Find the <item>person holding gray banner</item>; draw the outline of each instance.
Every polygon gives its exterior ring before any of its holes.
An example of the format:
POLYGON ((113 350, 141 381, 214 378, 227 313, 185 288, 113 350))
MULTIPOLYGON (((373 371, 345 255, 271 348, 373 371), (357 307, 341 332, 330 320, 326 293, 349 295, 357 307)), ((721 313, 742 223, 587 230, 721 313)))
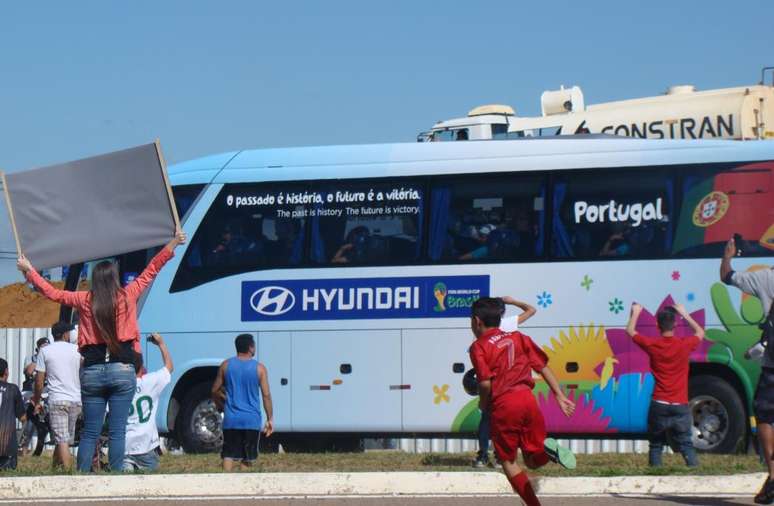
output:
POLYGON ((186 235, 178 228, 174 237, 151 261, 140 276, 123 288, 120 283, 117 265, 109 261, 100 262, 94 267, 90 291, 68 291, 55 288, 38 273, 23 254, 16 264, 31 284, 45 297, 55 302, 73 307, 79 311, 78 347, 83 359, 80 375, 84 424, 77 457, 77 469, 82 472, 90 472, 92 459, 108 405, 109 459, 111 471, 122 471, 125 451, 126 426, 136 381, 134 368, 135 352, 141 352, 139 331, 137 321, 137 301, 165 264, 173 257, 175 248, 186 241, 186 235))

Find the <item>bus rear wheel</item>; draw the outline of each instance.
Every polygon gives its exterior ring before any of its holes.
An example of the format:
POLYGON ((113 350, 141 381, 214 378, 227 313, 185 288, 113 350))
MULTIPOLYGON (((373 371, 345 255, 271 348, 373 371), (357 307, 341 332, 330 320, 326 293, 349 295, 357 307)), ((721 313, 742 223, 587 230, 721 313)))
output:
POLYGON ((744 443, 746 432, 746 424, 745 409, 739 394, 729 383, 718 377, 709 375, 700 375, 689 378, 689 408, 692 416, 693 426, 693 444, 697 450, 710 453, 733 453, 744 449, 744 443))
POLYGON ((222 415, 210 398, 211 383, 198 383, 185 396, 182 403, 180 413, 176 425, 181 445, 186 453, 211 453, 218 452, 222 446, 222 415))

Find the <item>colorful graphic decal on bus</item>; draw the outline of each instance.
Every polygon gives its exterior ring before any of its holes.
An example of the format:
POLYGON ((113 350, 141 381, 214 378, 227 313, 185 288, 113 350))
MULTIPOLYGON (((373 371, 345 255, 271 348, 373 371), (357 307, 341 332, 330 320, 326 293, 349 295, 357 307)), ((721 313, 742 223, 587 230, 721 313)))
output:
POLYGON ((490 276, 478 276, 402 277, 382 278, 261 281, 246 281, 242 283, 242 298, 241 321, 276 321, 419 318, 470 318, 470 306, 478 298, 489 295, 490 276))
POLYGON ((723 243, 738 232, 746 241, 756 241, 764 248, 774 250, 774 244, 769 231, 773 225, 766 219, 749 219, 750 216, 760 215, 761 210, 769 208, 771 200, 772 162, 760 162, 740 166, 730 170, 685 177, 683 203, 677 224, 675 239, 672 248, 675 253, 714 243, 723 243))
MULTIPOLYGON (((752 395, 760 374, 760 362, 744 359, 744 353, 760 339, 761 332, 757 324, 765 317, 762 305, 758 298, 743 294, 739 312, 734 308, 728 287, 721 283, 715 283, 711 288, 711 299, 716 312, 726 330, 714 328, 707 329, 707 338, 714 343, 710 351, 710 356, 715 355, 722 357, 734 357, 733 367, 740 369, 738 376, 744 387, 748 399, 752 399, 752 395)), ((769 266, 752 266, 748 271, 752 271, 764 268, 768 270, 769 266)))
MULTIPOLYGON (((569 420, 560 411, 552 393, 544 382, 539 382, 534 389, 534 393, 545 416, 548 430, 557 433, 644 433, 647 429, 647 414, 655 382, 650 370, 648 357, 621 328, 609 329, 592 325, 571 327, 550 340, 550 345, 542 347, 549 357, 549 363, 557 378, 576 403, 576 412, 569 420)), ((690 357, 693 362, 728 361, 728 353, 718 354, 714 349, 738 338, 714 329, 690 357)), ((477 397, 462 408, 452 423, 451 432, 476 432, 480 418, 477 397)), ((637 332, 647 335, 658 335, 655 314, 662 308, 676 304, 672 296, 667 296, 656 311, 643 310, 636 328, 637 332)), ((731 303, 720 302, 725 311, 731 309, 731 315, 721 316, 734 328, 742 322, 733 311, 731 303)), ((675 329, 675 338, 683 338, 692 334, 689 327, 682 319, 675 329)), ((705 310, 701 309, 690 313, 700 326, 705 324, 705 310)), ((758 314, 753 306, 758 299, 749 298, 747 317, 754 318, 758 314)), ((713 287, 713 301, 717 306, 719 299, 714 294, 725 288, 722 284, 713 287)), ((748 375, 758 366, 747 360, 748 375)), ((734 348, 734 355, 741 358, 743 350, 734 348)), ((739 341, 750 343, 750 337, 739 341)))
POLYGON ((603 204, 597 205, 590 204, 585 201, 576 201, 573 206, 575 223, 609 223, 621 222, 630 223, 632 227, 637 227, 647 221, 660 221, 664 219, 663 204, 663 198, 656 198, 654 202, 621 204, 612 199, 603 204))
POLYGON ((728 196, 722 192, 713 191, 704 197, 695 208, 692 220, 695 226, 706 228, 720 221, 725 215, 729 207, 730 203, 728 196))

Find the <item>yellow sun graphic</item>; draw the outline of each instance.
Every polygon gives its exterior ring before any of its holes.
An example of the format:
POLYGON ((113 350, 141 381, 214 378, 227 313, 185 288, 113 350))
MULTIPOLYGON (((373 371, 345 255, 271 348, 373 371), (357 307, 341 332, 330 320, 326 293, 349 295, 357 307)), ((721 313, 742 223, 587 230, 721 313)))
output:
POLYGON ((607 340, 605 330, 603 326, 596 327, 591 323, 588 327, 581 326, 568 328, 569 336, 564 330, 560 331, 559 340, 552 336, 550 346, 542 346, 549 358, 549 365, 560 382, 600 382, 600 376, 594 369, 601 364, 606 362, 610 363, 613 353, 607 340))

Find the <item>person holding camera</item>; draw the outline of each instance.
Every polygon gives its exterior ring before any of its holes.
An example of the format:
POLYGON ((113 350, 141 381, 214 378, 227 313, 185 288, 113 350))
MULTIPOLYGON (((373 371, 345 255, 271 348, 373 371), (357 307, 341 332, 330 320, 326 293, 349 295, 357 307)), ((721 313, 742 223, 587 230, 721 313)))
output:
POLYGON ((769 474, 763 486, 755 498, 757 504, 774 504, 774 425, 774 365, 774 330, 774 268, 748 272, 737 272, 732 269, 731 261, 739 252, 735 241, 732 237, 726 245, 720 269, 720 278, 725 284, 734 286, 746 293, 757 297, 761 302, 765 316, 761 326, 762 333, 760 345, 764 350, 762 358, 762 368, 755 394, 753 406, 756 419, 761 454, 768 467, 769 474))
MULTIPOLYGON (((22 394, 26 409, 26 416, 27 420, 24 425, 21 438, 19 445, 22 455, 26 455, 30 450, 29 446, 34 431, 37 435, 37 441, 33 456, 37 457, 41 455, 44 449, 46 439, 49 433, 49 423, 48 408, 44 402, 43 409, 36 412, 36 406, 30 402, 34 392, 34 388, 38 355, 42 349, 50 344, 49 340, 46 336, 37 340, 35 349, 33 354, 25 358, 24 377, 24 381, 22 385, 22 394)), ((45 389, 42 396, 46 401, 49 393, 45 389)))
POLYGON ((169 351, 161 335, 155 333, 148 337, 148 341, 159 347, 164 365, 154 372, 148 373, 144 366, 142 354, 136 352, 134 365, 137 378, 135 392, 130 409, 126 431, 126 450, 124 461, 123 470, 127 472, 142 471, 155 471, 159 466, 159 452, 160 442, 156 420, 157 407, 162 393, 170 382, 173 369, 173 362, 169 351))

